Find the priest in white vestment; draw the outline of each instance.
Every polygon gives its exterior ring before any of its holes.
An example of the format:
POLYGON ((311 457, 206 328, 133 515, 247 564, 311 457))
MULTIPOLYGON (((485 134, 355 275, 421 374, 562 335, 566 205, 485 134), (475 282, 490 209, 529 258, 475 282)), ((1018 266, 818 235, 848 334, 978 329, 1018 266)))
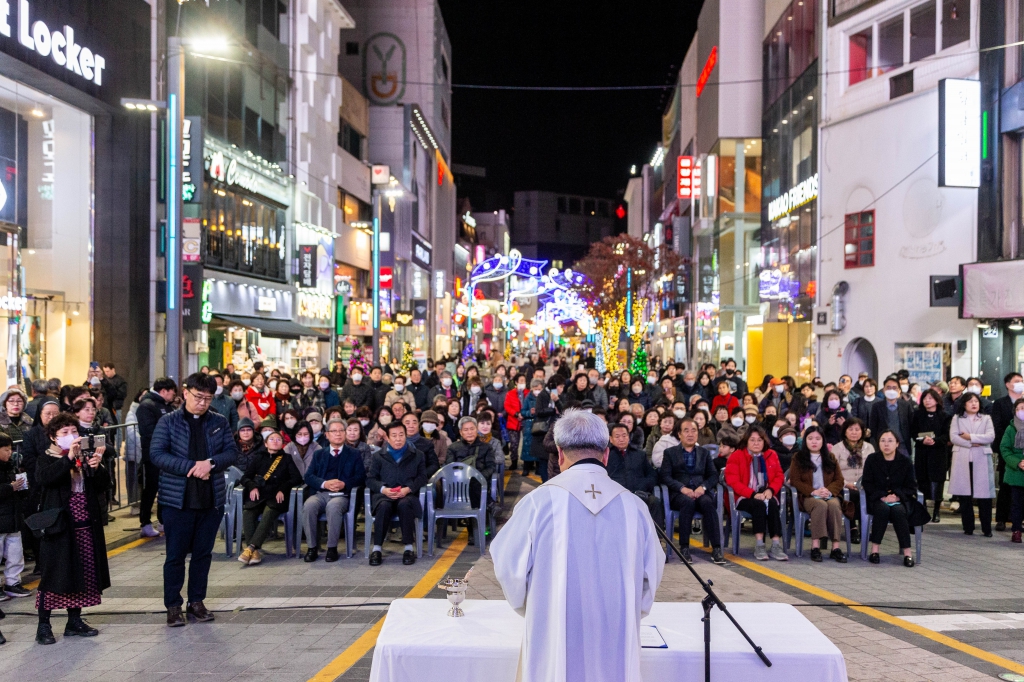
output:
POLYGON ((599 417, 583 410, 569 410, 554 424, 554 440, 558 448, 560 473, 523 498, 490 546, 496 574, 508 602, 526 619, 518 679, 524 682, 640 682, 640 620, 650 612, 666 559, 646 503, 609 478, 606 470, 609 436, 607 424, 599 417))

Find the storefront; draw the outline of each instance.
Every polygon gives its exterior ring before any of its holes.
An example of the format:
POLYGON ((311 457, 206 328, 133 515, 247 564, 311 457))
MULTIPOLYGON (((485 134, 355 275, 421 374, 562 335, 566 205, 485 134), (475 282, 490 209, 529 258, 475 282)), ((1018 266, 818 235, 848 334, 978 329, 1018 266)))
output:
POLYGON ((136 56, 149 52, 149 7, 142 3, 128 7, 105 0, 86 5, 23 0, 9 5, 0 19, 0 237, 0 318, 0 347, 7 373, 7 385, 44 377, 58 377, 70 384, 83 381, 90 361, 115 361, 121 374, 138 385, 148 379, 148 240, 129 238, 134 226, 145 226, 149 220, 148 170, 150 117, 132 117, 119 106, 120 97, 148 95, 150 65, 136 56), (117 23, 96 20, 96 16, 119 16, 117 23))
POLYGON ((314 362, 319 367, 329 366, 331 359, 330 337, 334 326, 335 302, 335 288, 334 235, 327 229, 308 223, 295 221, 294 225, 298 271, 295 283, 298 289, 296 321, 317 331, 321 337, 327 337, 324 343, 315 346, 316 353, 304 355, 304 363, 314 362))
POLYGON ((1024 269, 1024 259, 979 263, 967 263, 960 266, 963 287, 960 318, 975 320, 978 334, 978 375, 986 386, 990 386, 992 399, 1006 395, 1002 379, 1007 372, 1024 372, 1024 281, 1020 276, 1024 269))

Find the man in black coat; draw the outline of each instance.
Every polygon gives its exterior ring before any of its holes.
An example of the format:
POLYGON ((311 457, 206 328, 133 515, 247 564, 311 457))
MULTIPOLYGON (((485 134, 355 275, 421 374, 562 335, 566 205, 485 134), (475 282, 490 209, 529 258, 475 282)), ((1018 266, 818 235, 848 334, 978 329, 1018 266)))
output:
POLYGON ((406 442, 406 427, 400 422, 391 422, 386 428, 386 446, 374 456, 367 477, 367 485, 371 492, 371 504, 374 518, 373 545, 369 560, 370 566, 379 566, 382 562, 382 545, 389 533, 393 517, 397 514, 401 525, 402 541, 404 545, 403 565, 413 565, 417 558, 412 546, 416 538, 416 519, 422 517, 423 510, 419 500, 419 491, 427 482, 424 456, 406 442))
MULTIPOLYGON (((1024 378, 1019 372, 1010 372, 1003 379, 1008 394, 992 402, 991 416, 993 423, 995 438, 992 445, 993 450, 998 454, 1000 450, 1000 444, 1006 429, 1013 420, 1014 416, 1014 402, 1024 396, 1024 378)), ((998 486, 995 517, 997 531, 1005 531, 1007 523, 1010 519, 1010 487, 1002 482, 1006 464, 1002 456, 997 456, 997 473, 996 478, 998 486)))
POLYGON ((383 375, 383 369, 379 366, 373 366, 370 371, 370 386, 373 391, 373 403, 371 406, 371 411, 375 412, 385 405, 385 401, 387 394, 391 389, 390 385, 386 384, 382 381, 383 375))
POLYGON ((126 380, 118 375, 114 363, 107 362, 102 365, 103 378, 101 380, 101 385, 104 396, 104 403, 111 411, 115 415, 115 419, 119 419, 118 413, 122 408, 127 397, 128 387, 126 380))
MULTIPOLYGON (((142 459, 143 485, 140 502, 140 527, 142 537, 156 537, 160 532, 151 523, 152 508, 157 496, 159 477, 159 469, 150 461, 150 447, 156 425, 162 416, 172 411, 172 404, 177 394, 177 386, 173 379, 164 377, 156 380, 151 390, 142 398, 136 412, 142 459)), ((162 519, 162 513, 158 507, 158 521, 162 519)))
POLYGON ((409 376, 409 381, 407 385, 407 389, 414 398, 416 409, 420 411, 427 410, 429 407, 428 394, 430 389, 422 382, 422 372, 418 369, 412 369, 409 376))
POLYGON ((360 369, 354 369, 350 375, 348 383, 346 383, 341 392, 340 399, 343 404, 346 399, 351 399, 357 408, 365 406, 374 411, 374 391, 367 381, 360 369))
POLYGON ((870 432, 870 437, 874 447, 878 450, 878 438, 883 431, 890 429, 898 434, 900 441, 898 452, 910 457, 910 445, 912 434, 911 426, 913 418, 913 409, 912 404, 902 398, 898 379, 894 376, 889 376, 883 384, 883 394, 885 399, 881 401, 875 401, 871 408, 868 425, 870 432))
POLYGON ((624 424, 616 423, 610 426, 610 440, 608 460, 606 468, 610 478, 645 501, 655 523, 664 529, 665 525, 664 503, 653 494, 658 480, 657 472, 648 460, 644 450, 630 444, 630 432, 624 424))
POLYGON ((728 382, 731 394, 741 400, 743 396, 748 392, 748 386, 744 379, 736 375, 736 362, 730 358, 723 363, 724 370, 724 374, 714 380, 713 385, 716 390, 719 383, 728 382))
POLYGON ((696 423, 691 418, 683 418, 676 429, 681 444, 665 450, 659 473, 660 482, 668 488, 671 509, 679 513, 679 529, 680 545, 685 556, 689 559, 689 539, 693 516, 698 512, 702 514, 704 530, 712 547, 712 560, 718 565, 726 564, 721 547, 721 531, 714 494, 720 478, 712 454, 702 446, 697 445, 698 431, 696 423))

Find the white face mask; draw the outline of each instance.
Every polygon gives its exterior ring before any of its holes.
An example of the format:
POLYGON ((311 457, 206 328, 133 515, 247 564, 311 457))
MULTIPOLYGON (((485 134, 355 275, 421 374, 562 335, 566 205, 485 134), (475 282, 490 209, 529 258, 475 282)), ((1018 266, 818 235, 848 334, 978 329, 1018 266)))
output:
POLYGON ((652 384, 656 383, 657 379, 657 376, 652 375, 648 375, 647 380, 648 384, 652 384))
POLYGON ((785 393, 784 392, 786 388, 785 384, 780 384, 775 387, 775 391, 779 394, 785 393))
POLYGON ((368 426, 369 424, 369 420, 364 419, 360 419, 359 422, 364 428, 368 426))
POLYGON ((491 383, 496 390, 500 390, 503 386, 503 382, 499 380, 495 380, 491 383))
POLYGON ((830 399, 828 402, 828 406, 830 410, 835 410, 839 409, 841 402, 837 399, 830 399))
POLYGON ((709 406, 707 405, 701 405, 699 409, 703 410, 705 413, 709 413, 709 406))
POLYGON ((354 384, 359 384, 363 378, 361 374, 355 373, 351 377, 354 384))
POLYGON ((391 415, 383 414, 379 416, 378 420, 381 425, 386 426, 390 424, 392 420, 391 415))
POLYGON ((218 385, 215 390, 215 395, 220 396, 223 392, 223 387, 222 385, 218 385))
POLYGON ((272 392, 276 389, 278 382, 275 380, 271 380, 273 381, 269 382, 269 387, 272 392))
POLYGON ((889 400, 895 400, 899 397, 900 393, 897 389, 886 389, 884 392, 885 397, 889 400))
POLYGON ((304 445, 308 444, 310 440, 309 436, 301 435, 296 437, 296 442, 299 444, 304 445))
POLYGON ((909 384, 900 384, 901 392, 905 393, 909 391, 909 384))
POLYGON ((322 430, 322 424, 317 421, 311 421, 310 426, 314 434, 314 435, 318 435, 322 430))
POLYGON ((446 377, 442 378, 441 383, 444 388, 448 388, 450 387, 452 383, 452 379, 449 377, 446 377))
POLYGON ((284 419, 284 423, 287 429, 288 428, 292 428, 296 425, 297 421, 298 420, 292 419, 294 418, 284 419))
POLYGON ((588 383, 592 386, 597 385, 599 379, 591 377, 588 377, 588 383))
POLYGON ((686 412, 682 410, 676 410, 672 412, 674 413, 673 414, 676 418, 681 419, 685 417, 686 416, 686 412))
POLYGON ((428 435, 432 433, 436 430, 437 426, 432 423, 425 423, 421 425, 423 430, 428 435))
POLYGON ((787 434, 781 438, 782 444, 789 448, 794 446, 796 442, 797 438, 791 434, 787 434))
POLYGON ((733 426, 738 428, 739 427, 743 425, 744 421, 744 419, 740 417, 735 417, 730 420, 733 426))
POLYGON ((1019 394, 1024 393, 1024 381, 1019 381, 1012 384, 1011 389, 1013 393, 1019 394))
POLYGON ((59 448, 63 451, 68 451, 77 437, 76 435, 70 434, 59 436, 56 439, 56 443, 59 448))
POLYGON ((265 440, 271 433, 272 435, 273 431, 274 430, 269 429, 261 431, 261 434, 265 440))
POLYGON ((247 387, 251 385, 251 380, 249 379, 242 379, 242 384, 247 387))
POLYGON ((400 393, 404 392, 405 388, 405 386, 403 383, 399 383, 394 385, 394 390, 395 388, 396 392, 400 393))
POLYGON ((474 395, 478 395, 480 394, 482 389, 478 386, 475 385, 470 388, 470 393, 474 395))
POLYGON ((524 383, 521 383, 517 384, 517 389, 520 391, 525 391, 526 389, 526 384, 524 383))
POLYGON ((972 385, 967 387, 966 392, 971 393, 977 395, 981 395, 982 391, 982 388, 976 385, 972 385))
POLYGON ((536 396, 538 396, 541 394, 542 390, 543 389, 536 389, 531 392, 536 396))
POLYGON ((692 388, 695 384, 695 380, 685 380, 684 383, 688 388, 692 388))
POLYGON ((747 424, 751 424, 755 422, 756 421, 756 417, 752 415, 746 415, 744 419, 747 424))
POLYGON ((242 391, 233 391, 231 394, 232 399, 238 401, 242 400, 244 396, 244 392, 242 391))
POLYGON ((633 393, 639 395, 642 391, 642 387, 639 386, 635 386, 631 389, 633 393))
POLYGON ((323 382, 319 382, 319 386, 322 391, 327 391, 330 387, 330 382, 328 381, 321 381, 323 382))

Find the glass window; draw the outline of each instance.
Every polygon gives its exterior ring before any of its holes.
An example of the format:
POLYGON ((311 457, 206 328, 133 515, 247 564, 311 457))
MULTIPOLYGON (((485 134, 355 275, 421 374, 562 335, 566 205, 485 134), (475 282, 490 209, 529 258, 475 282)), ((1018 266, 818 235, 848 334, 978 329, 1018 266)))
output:
POLYGON ((285 212, 252 198, 227 191, 217 184, 208 184, 207 188, 213 199, 208 203, 204 219, 203 252, 205 264, 213 268, 251 273, 256 276, 281 281, 285 280, 284 253, 284 236, 285 212))
POLYGON ((904 18, 901 14, 880 24, 878 35, 878 74, 884 73, 900 67, 905 63, 903 58, 904 28, 904 18))
POLYGON ((872 26, 849 36, 849 84, 854 85, 870 77, 873 64, 873 45, 872 26))
POLYGON ((583 211, 585 215, 595 215, 596 211, 595 200, 585 200, 583 206, 584 206, 583 211))
POLYGON ((942 49, 970 40, 970 0, 942 0, 942 49))
MULTIPOLYGON (((567 211, 567 201, 566 197, 557 197, 557 209, 558 213, 565 214, 567 211)), ((526 205, 529 206, 529 199, 527 199, 526 205)))
POLYGON ((874 210, 845 215, 845 239, 844 256, 846 269, 874 266, 874 249, 875 243, 874 210))
POLYGON ((936 3, 932 0, 910 9, 910 61, 914 62, 932 55, 936 52, 936 3))
POLYGON ((569 213, 573 215, 579 215, 581 211, 581 200, 577 198, 570 198, 568 202, 569 206, 569 213))

